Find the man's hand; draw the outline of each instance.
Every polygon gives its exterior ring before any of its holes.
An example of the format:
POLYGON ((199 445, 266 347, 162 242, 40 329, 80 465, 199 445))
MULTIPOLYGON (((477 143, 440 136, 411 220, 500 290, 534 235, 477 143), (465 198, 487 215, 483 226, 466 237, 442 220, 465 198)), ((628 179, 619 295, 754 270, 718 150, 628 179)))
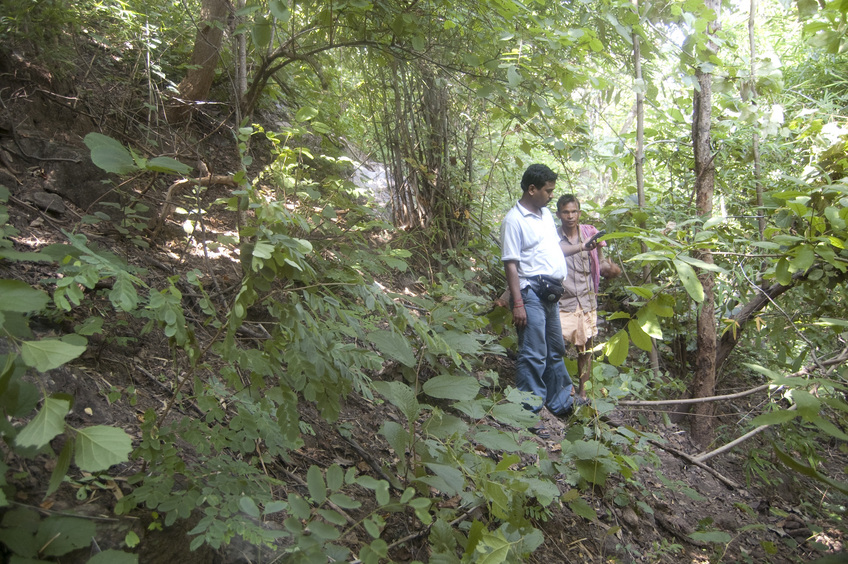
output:
POLYGON ((522 304, 514 306, 512 310, 513 316, 514 325, 519 329, 525 327, 527 324, 527 315, 523 303, 522 304))

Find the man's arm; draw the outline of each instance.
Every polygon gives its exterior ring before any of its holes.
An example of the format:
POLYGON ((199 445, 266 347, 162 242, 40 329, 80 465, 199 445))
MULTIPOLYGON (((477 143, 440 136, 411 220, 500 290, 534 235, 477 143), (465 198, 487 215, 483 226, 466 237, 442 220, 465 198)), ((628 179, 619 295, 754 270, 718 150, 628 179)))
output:
POLYGON ((514 323, 517 328, 521 328, 525 326, 527 322, 527 318, 521 293, 518 271, 518 261, 511 260, 509 261, 504 261, 504 265, 508 289, 513 302, 513 308, 512 310, 514 323))

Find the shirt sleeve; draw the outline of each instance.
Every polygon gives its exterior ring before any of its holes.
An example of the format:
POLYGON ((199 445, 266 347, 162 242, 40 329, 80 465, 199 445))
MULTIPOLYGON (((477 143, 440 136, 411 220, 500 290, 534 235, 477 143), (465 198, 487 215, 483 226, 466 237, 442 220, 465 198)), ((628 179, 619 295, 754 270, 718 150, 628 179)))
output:
POLYGON ((520 227, 516 221, 512 218, 512 214, 508 214, 502 225, 501 232, 501 243, 502 261, 520 261, 521 255, 521 232, 520 227))

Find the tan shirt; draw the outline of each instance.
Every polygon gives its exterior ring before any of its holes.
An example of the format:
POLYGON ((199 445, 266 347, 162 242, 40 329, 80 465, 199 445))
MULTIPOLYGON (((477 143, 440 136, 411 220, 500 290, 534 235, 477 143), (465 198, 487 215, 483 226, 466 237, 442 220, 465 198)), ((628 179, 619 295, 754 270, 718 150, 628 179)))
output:
MULTIPOLYGON (((560 311, 575 312, 578 306, 584 311, 593 311, 597 309, 597 297, 591 275, 589 251, 582 251, 565 258, 567 264, 568 274, 563 283, 565 290, 563 295, 559 302, 560 311)), ((575 240, 569 240, 564 234, 561 227, 558 231, 562 240, 569 244, 578 244, 580 237, 579 230, 575 240)))

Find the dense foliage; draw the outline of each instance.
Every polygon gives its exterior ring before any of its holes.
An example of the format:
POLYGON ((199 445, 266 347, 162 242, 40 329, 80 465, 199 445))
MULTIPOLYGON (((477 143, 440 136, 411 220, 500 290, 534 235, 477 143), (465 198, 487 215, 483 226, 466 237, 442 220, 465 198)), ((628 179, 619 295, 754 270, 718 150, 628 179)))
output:
MULTIPOLYGON (((578 193, 588 216, 607 229, 608 254, 626 266, 627 275, 609 288, 612 332, 602 345, 589 388, 598 417, 611 412, 619 400, 675 399, 691 385, 686 351, 695 348, 695 321, 704 300, 703 272, 715 276, 719 379, 769 386, 772 401, 743 420, 744 427, 774 426, 773 463, 757 457, 751 474, 764 480, 763 465, 781 463, 846 495, 848 484, 819 472, 821 441, 846 442, 846 281, 848 228, 848 134, 840 117, 846 97, 840 6, 797 5, 805 34, 797 37, 783 5, 763 5, 757 35, 762 55, 746 59, 746 14, 731 6, 709 49, 706 31, 717 16, 698 2, 527 4, 499 0, 471 3, 334 2, 292 3, 275 0, 235 6, 229 20, 210 22, 227 30, 209 99, 226 102, 231 114, 192 110, 229 128, 239 168, 227 176, 234 190, 212 206, 239 218, 236 232, 220 235, 214 245, 239 258, 241 275, 229 302, 213 298, 214 274, 197 270, 176 274, 164 288, 148 286, 144 273, 71 229, 65 242, 24 254, 13 246, 19 233, 0 219, 0 261, 49 263, 57 275, 36 287, 11 279, 0 280, 0 410, 0 435, 14 456, 52 455, 56 462, 46 495, 57 491, 71 466, 97 475, 130 458, 144 468, 131 479, 134 490, 117 504, 119 514, 145 508, 168 526, 199 511, 191 545, 219 547, 236 538, 281 550, 289 562, 387 558, 391 545, 381 537, 388 515, 407 512, 425 529, 435 562, 517 562, 543 542, 536 522, 562 502, 583 518, 595 513, 579 494, 616 474, 625 485, 637 468, 652 463, 651 435, 600 421, 572 426, 556 462, 525 432, 535 421, 522 407, 522 396, 484 364, 514 345, 506 310, 489 306, 503 286, 496 240, 498 220, 517 195, 517 178, 529 162, 549 162, 561 172, 559 190, 578 193), (64 394, 43 397, 24 374, 49 372, 82 356, 92 335, 108 338, 119 324, 136 323, 148 334, 167 337, 179 382, 167 407, 145 412, 135 441, 122 429, 103 426, 72 428, 64 422, 74 399, 64 394), (396 407, 401 417, 378 430, 397 457, 396 467, 378 478, 336 465, 310 468, 304 492, 280 496, 282 482, 264 471, 266 460, 286 460, 312 430, 298 413, 311 404, 342 438, 350 433, 338 416, 352 394, 396 407), (717 185, 713 216, 698 218, 693 201, 692 99, 696 70, 714 75, 712 136, 717 185), (381 161, 389 172, 389 217, 364 201, 349 179, 354 159, 381 161), (634 93, 646 93, 645 204, 635 196, 634 93), (81 319, 72 335, 38 339, 29 327, 36 319, 81 319), (632 46, 640 38, 644 78, 632 79, 632 46), (408 276, 421 292, 399 292, 386 280, 408 276), (644 356, 657 346, 664 363, 657 374, 644 356), (244 92, 231 78, 240 64, 249 81, 244 92), (367 508, 351 492, 363 488, 374 494, 367 508), (241 36, 249 39, 244 61, 233 46, 241 36), (272 514, 284 524, 279 531, 261 526, 272 514), (282 114, 288 123, 266 124, 262 116, 282 114), (460 500, 452 507, 435 503, 442 495, 460 500), (175 412, 177 405, 192 405, 191 416, 175 412), (556 476, 573 489, 561 496, 556 476)), ((114 124, 84 139, 95 165, 122 178, 191 178, 193 168, 173 157, 188 152, 193 142, 163 133, 166 111, 187 68, 200 5, 164 3, 10 3, 0 22, 0 38, 34 54, 57 75, 71 74, 71 53, 55 46, 72 37, 129 62, 149 94, 135 111, 122 114, 131 136, 114 124)), ((42 518, 33 510, 13 506, 0 525, 0 538, 20 559, 55 557, 87 545, 88 524, 71 518, 42 518), (63 541, 42 548, 56 530, 63 541)), ((127 190, 132 202, 119 228, 135 245, 148 245, 139 191, 127 190)), ((0 507, 12 507, 15 492, 10 469, 0 460, 0 507)), ((209 210, 181 210, 194 230, 209 210)), ((98 561, 134 561, 130 552, 91 559, 98 561)))

